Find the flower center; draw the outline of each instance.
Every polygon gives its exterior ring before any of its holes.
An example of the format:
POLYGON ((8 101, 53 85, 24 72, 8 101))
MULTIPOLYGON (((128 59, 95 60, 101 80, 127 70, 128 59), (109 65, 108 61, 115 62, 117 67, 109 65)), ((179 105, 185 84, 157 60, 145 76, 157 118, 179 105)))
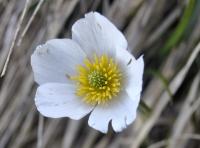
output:
POLYGON ((98 57, 95 55, 93 60, 91 62, 89 59, 85 59, 84 62, 85 66, 79 65, 78 66, 78 75, 76 76, 71 77, 71 79, 77 81, 77 92, 76 90, 77 95, 83 97, 83 101, 89 104, 95 105, 96 104, 104 104, 110 100, 114 98, 114 96, 117 96, 121 89, 121 83, 122 75, 117 64, 112 58, 107 58, 109 57, 105 55, 98 57))
POLYGON ((106 85, 107 81, 106 82, 106 77, 103 75, 104 74, 99 71, 95 70, 93 71, 89 74, 88 75, 88 80, 90 85, 95 88, 100 88, 106 85))

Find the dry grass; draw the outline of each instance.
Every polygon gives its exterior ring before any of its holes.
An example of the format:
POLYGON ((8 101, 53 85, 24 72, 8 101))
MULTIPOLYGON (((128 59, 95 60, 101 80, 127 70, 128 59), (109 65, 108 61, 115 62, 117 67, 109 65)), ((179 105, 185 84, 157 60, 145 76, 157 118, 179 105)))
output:
POLYGON ((43 148, 136 148, 141 147, 158 148, 162 147, 177 148, 200 148, 200 52, 200 0, 98 0, 23 0, 0 0, 0 72, 2 77, 0 79, 0 148, 30 148, 34 147, 43 148), (123 31, 129 43, 130 49, 136 58, 143 53, 145 60, 144 87, 142 94, 142 100, 150 107, 148 113, 144 115, 143 112, 139 112, 136 121, 124 131, 120 133, 114 133, 111 129, 107 135, 103 135, 87 126, 87 116, 79 121, 74 121, 67 118, 57 119, 48 119, 38 115, 34 102, 34 97, 36 86, 33 80, 33 76, 30 65, 30 56, 37 45, 51 38, 62 38, 71 36, 71 25, 88 11, 98 11, 107 16, 119 29, 123 31))

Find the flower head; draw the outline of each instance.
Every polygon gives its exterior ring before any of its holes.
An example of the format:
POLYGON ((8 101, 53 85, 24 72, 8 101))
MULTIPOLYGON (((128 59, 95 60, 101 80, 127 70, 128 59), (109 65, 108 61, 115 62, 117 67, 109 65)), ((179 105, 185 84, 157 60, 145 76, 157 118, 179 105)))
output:
POLYGON ((88 124, 92 127, 102 132, 106 133, 108 129, 108 125, 111 120, 113 129, 118 132, 121 131, 134 121, 136 117, 136 111, 139 103, 142 87, 143 67, 144 69, 143 56, 136 60, 127 50, 128 46, 125 38, 123 35, 108 19, 96 12, 90 12, 83 18, 77 21, 72 27, 72 39, 53 39, 48 41, 44 44, 37 47, 31 58, 31 63, 34 74, 35 81, 39 84, 35 97, 35 101, 38 111, 43 115, 47 117, 57 118, 64 117, 69 117, 73 119, 79 119, 90 113, 88 124))
POLYGON ((93 105, 100 104, 98 105, 104 104, 110 100, 114 98, 114 96, 117 96, 120 91, 121 87, 122 75, 119 68, 117 63, 114 63, 113 59, 111 58, 109 59, 107 55, 103 55, 99 57, 95 56, 94 60, 91 61, 88 59, 85 60, 85 66, 78 66, 78 76, 73 77, 71 78, 75 80, 79 83, 76 84, 78 85, 77 92, 76 94, 81 97, 83 97, 83 100, 87 103, 93 105))

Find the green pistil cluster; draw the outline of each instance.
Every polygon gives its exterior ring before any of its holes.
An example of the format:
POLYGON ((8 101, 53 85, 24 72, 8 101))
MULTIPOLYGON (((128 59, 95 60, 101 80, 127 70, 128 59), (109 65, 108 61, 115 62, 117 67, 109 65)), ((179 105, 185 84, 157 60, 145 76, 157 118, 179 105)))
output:
POLYGON ((100 88, 106 85, 106 78, 101 72, 94 70, 96 71, 92 71, 88 76, 89 83, 92 87, 96 88, 100 88))

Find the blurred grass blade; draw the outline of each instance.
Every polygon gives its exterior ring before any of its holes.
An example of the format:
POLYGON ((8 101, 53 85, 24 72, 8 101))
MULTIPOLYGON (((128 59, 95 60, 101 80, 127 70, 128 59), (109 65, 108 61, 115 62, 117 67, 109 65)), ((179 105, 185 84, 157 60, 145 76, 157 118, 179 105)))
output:
POLYGON ((149 106, 142 100, 140 100, 139 108, 139 112, 146 118, 148 118, 152 111, 150 107, 149 109, 149 106))
POLYGON ((171 98, 172 98, 172 92, 170 91, 169 84, 168 80, 158 71, 154 70, 150 70, 149 72, 160 80, 161 80, 162 83, 164 87, 168 93, 171 98))
POLYGON ((191 19, 191 17, 193 13, 196 2, 196 0, 190 0, 184 11, 184 13, 181 19, 179 25, 178 23, 177 27, 173 33, 172 33, 161 51, 161 54, 165 55, 165 54, 169 53, 169 52, 171 49, 172 48, 178 44, 183 36, 184 32, 185 32, 188 25, 191 19))

